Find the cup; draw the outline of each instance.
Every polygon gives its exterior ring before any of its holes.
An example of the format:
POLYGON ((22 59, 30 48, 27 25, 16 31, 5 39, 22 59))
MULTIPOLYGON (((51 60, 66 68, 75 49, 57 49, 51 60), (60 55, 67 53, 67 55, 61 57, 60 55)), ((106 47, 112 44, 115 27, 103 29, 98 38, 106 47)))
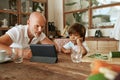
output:
POLYGON ((81 51, 72 50, 71 57, 72 62, 75 63, 79 63, 83 60, 80 59, 82 59, 82 55, 81 51))
POLYGON ((0 61, 4 61, 6 57, 6 51, 4 50, 0 50, 0 61))
POLYGON ((12 53, 13 51, 12 56, 12 58, 15 63, 22 63, 23 61, 23 48, 12 48, 12 53))

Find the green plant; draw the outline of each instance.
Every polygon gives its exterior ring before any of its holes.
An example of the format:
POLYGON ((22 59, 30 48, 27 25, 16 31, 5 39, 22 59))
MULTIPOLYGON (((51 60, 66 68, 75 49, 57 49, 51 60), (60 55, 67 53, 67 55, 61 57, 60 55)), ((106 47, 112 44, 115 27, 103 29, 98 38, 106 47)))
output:
POLYGON ((99 2, 96 0, 92 0, 92 5, 94 5, 98 6, 99 2))
POLYGON ((33 11, 36 11, 38 8, 41 12, 44 11, 43 6, 43 4, 36 2, 34 2, 33 5, 33 11), (39 5, 40 4, 42 5, 39 5))
POLYGON ((76 22, 82 22, 81 18, 82 16, 82 14, 77 12, 75 13, 73 13, 73 15, 75 19, 76 22))
MULTIPOLYGON (((73 16, 76 22, 82 22, 81 17, 82 17, 82 13, 79 12, 73 13, 73 16)), ((70 2, 65 4, 65 6, 72 6, 78 3, 77 2, 70 2)), ((66 21, 66 25, 68 25, 69 26, 70 25, 70 22, 66 21)), ((81 1, 81 0, 80 0, 81 1)), ((80 2, 81 3, 81 2, 80 2)))
POLYGON ((72 3, 67 3, 64 5, 68 6, 72 6, 76 4, 78 2, 70 2, 72 3))

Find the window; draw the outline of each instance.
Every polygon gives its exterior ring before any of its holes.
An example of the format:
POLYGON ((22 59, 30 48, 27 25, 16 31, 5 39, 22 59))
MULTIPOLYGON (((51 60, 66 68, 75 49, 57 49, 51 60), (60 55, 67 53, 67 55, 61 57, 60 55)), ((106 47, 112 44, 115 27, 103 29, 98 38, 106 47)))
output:
POLYGON ((92 28, 99 28, 97 27, 106 28, 112 28, 114 25, 120 13, 120 0, 65 0, 63 1, 64 7, 63 5, 64 15, 64 26, 66 25, 70 25, 75 22, 79 22, 86 26, 87 27, 91 29, 92 28))

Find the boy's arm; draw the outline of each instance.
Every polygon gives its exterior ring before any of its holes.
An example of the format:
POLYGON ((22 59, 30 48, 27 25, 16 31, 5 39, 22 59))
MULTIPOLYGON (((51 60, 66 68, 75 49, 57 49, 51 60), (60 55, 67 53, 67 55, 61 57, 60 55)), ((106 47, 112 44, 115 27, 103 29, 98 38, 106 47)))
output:
POLYGON ((62 53, 69 54, 71 53, 71 49, 66 49, 63 47, 62 46, 61 51, 62 53))
POLYGON ((81 38, 78 38, 76 41, 78 46, 80 46, 81 47, 83 56, 85 56, 87 53, 87 51, 85 47, 83 46, 81 38))
POLYGON ((68 54, 70 54, 72 52, 72 48, 74 45, 70 40, 68 43, 64 44, 62 48, 61 49, 62 52, 68 54))
POLYGON ((55 45, 56 50, 58 51, 58 47, 56 43, 48 38, 47 36, 46 38, 39 42, 42 44, 51 44, 55 45))

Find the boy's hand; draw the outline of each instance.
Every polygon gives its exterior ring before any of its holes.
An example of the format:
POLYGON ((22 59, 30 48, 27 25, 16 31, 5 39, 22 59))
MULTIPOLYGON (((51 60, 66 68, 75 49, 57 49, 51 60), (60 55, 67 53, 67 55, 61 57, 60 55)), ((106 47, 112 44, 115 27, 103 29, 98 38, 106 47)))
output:
POLYGON ((65 52, 66 54, 70 54, 71 53, 71 49, 66 49, 65 52))
POLYGON ((77 45, 81 45, 83 40, 83 38, 77 38, 76 41, 77 45))

